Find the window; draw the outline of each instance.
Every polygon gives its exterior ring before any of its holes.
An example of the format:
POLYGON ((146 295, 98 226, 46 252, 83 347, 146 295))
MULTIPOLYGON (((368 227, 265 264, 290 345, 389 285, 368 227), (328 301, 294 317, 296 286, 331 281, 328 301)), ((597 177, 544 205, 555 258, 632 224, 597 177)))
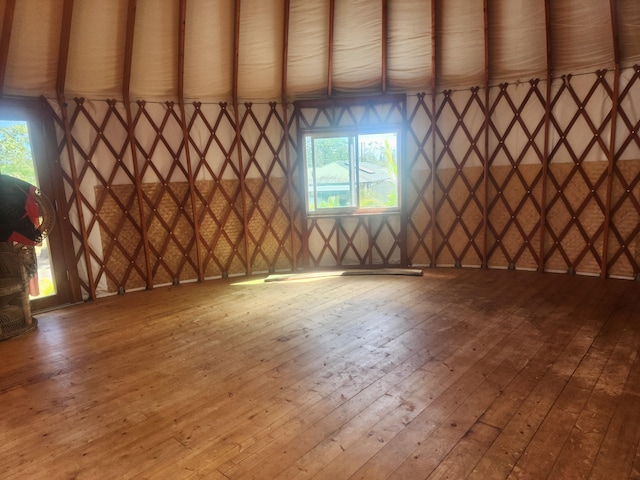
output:
POLYGON ((307 189, 308 193, 307 210, 309 214, 342 214, 365 213, 380 210, 398 210, 400 198, 398 180, 399 130, 353 131, 332 131, 316 131, 303 134, 307 189))

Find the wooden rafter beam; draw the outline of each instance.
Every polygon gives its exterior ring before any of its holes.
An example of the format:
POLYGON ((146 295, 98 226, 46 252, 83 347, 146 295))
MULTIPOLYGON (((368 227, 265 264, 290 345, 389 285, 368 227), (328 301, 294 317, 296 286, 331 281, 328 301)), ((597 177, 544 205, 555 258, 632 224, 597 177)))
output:
POLYGON ((0 38, 0 96, 2 96, 4 89, 4 82, 6 73, 11 35, 15 10, 15 0, 7 0, 5 6, 2 31, 2 35, 0 38))
POLYGON ((60 41, 56 82, 56 92, 59 97, 64 96, 64 92, 66 80, 66 75, 70 42, 71 27, 73 7, 73 0, 64 0, 60 41))
POLYGON ((327 95, 331 98, 333 85, 332 86, 333 71, 332 66, 333 68, 334 41, 335 7, 335 0, 330 0, 329 5, 330 5, 329 20, 329 33, 328 58, 327 81, 327 95))
POLYGON ((388 11, 388 0, 382 0, 382 29, 381 40, 382 44, 381 61, 381 88, 382 94, 385 94, 387 89, 387 67, 388 45, 388 24, 389 20, 388 11))

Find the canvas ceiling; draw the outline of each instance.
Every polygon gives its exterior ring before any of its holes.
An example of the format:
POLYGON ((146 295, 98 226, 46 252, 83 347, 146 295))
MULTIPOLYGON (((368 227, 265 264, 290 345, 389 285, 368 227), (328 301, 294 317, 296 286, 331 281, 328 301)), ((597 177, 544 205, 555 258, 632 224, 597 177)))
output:
MULTIPOLYGON (((59 72, 62 33, 64 0, 17 0, 15 7, 2 94, 56 97, 56 85, 62 85, 65 95, 92 98, 122 98, 127 85, 131 99, 160 100, 178 99, 180 77, 184 82, 184 98, 206 101, 230 100, 236 84, 238 101, 280 99, 284 90, 289 99, 333 93, 397 91, 432 91, 435 73, 437 90, 483 85, 487 71, 491 84, 546 77, 549 67, 553 76, 615 67, 614 36, 618 37, 620 65, 629 66, 640 61, 640 3, 636 0, 614 0, 614 22, 608 0, 552 0, 547 21, 545 0, 487 0, 487 17, 484 13, 484 0, 336 0, 332 23, 330 0, 185 0, 184 71, 180 71, 180 0, 137 0, 131 57, 130 82, 125 86, 125 70, 128 0, 77 0, 73 3, 66 71, 59 72), (488 45, 485 50, 485 21, 488 45), (236 5, 240 10, 236 26, 236 5), (285 12, 288 3, 288 29, 285 12)), ((0 13, 4 12, 7 0, 0 1, 0 13)))

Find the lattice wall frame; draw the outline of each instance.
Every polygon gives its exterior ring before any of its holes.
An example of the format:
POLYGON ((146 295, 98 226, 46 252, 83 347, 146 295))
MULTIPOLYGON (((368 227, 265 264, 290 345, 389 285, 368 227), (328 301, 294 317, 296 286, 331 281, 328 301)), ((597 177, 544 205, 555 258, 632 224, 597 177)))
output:
POLYGON ((546 82, 534 80, 527 83, 515 84, 502 84, 490 90, 489 121, 489 139, 487 211, 487 263, 489 268, 506 266, 513 269, 537 270, 539 266, 539 249, 541 232, 544 148, 545 132, 546 82))
POLYGON ((437 105, 435 113, 436 156, 434 164, 435 170, 435 202, 434 209, 436 218, 435 227, 436 246, 434 254, 435 264, 441 266, 481 266, 483 262, 483 228, 485 159, 484 153, 485 115, 484 94, 478 87, 467 91, 447 91, 437 96, 437 105))
POLYGON ((618 117, 616 125, 615 158, 612 181, 611 205, 607 268, 611 276, 627 278, 637 278, 640 273, 640 111, 638 103, 640 96, 640 66, 637 65, 622 72, 618 100, 618 117))
POLYGON ((433 97, 422 93, 386 103, 378 101, 358 107, 360 100, 333 103, 321 100, 302 109, 278 104, 240 104, 237 115, 230 104, 186 104, 186 126, 176 103, 131 103, 136 166, 134 166, 125 105, 115 100, 72 99, 65 107, 67 123, 57 102, 49 101, 55 124, 66 200, 59 208, 69 219, 83 297, 93 297, 170 283, 262 272, 292 270, 294 265, 314 267, 396 265, 479 266, 485 255, 488 268, 538 269, 599 275, 604 267, 607 275, 632 279, 640 274, 640 136, 640 66, 622 70, 619 77, 614 153, 609 153, 615 73, 606 71, 552 80, 546 165, 544 161, 546 82, 536 81, 491 87, 487 99, 483 89, 443 92, 433 97), (303 167, 298 159, 299 132, 312 127, 375 125, 406 121, 405 154, 403 169, 403 212, 351 218, 305 216, 303 167), (151 278, 146 271, 146 250, 150 255, 151 278), (603 253, 605 233, 608 229, 608 251, 603 253), (610 180, 610 212, 606 208, 610 180), (241 135, 240 154, 237 142, 238 129, 241 135), (193 178, 189 178, 188 157, 193 178))
POLYGON ((578 76, 567 76, 553 81, 552 88, 549 147, 547 197, 545 201, 547 209, 544 264, 547 271, 600 274, 603 251, 607 185, 608 158, 613 90, 612 85, 613 75, 603 70, 594 74, 578 76))

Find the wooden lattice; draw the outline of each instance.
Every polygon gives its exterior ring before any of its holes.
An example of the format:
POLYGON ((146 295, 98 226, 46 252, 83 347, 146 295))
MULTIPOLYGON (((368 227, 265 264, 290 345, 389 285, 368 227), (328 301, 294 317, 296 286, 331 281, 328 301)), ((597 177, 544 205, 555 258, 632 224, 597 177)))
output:
POLYGON ((255 272, 261 271, 290 270, 293 266, 293 249, 291 243, 290 208, 288 199, 289 189, 285 151, 284 120, 276 102, 270 102, 267 108, 249 103, 244 103, 244 111, 241 122, 241 131, 245 132, 242 136, 245 192, 249 247, 250 271, 255 272))
POLYGON ((437 240, 434 255, 436 264, 463 266, 478 266, 482 264, 483 250, 482 234, 483 230, 484 162, 483 143, 485 106, 479 94, 479 88, 474 88, 469 91, 445 91, 435 111, 437 152, 434 164, 435 176, 436 202, 434 208, 436 220, 435 225, 437 240))
POLYGON ((536 269, 540 261, 538 251, 542 211, 542 186, 544 154, 545 94, 540 89, 538 80, 532 80, 529 84, 513 85, 501 84, 490 106, 489 130, 488 211, 488 266, 508 266, 512 268, 536 269))
POLYGON ((626 277, 637 277, 640 273, 640 113, 637 108, 637 98, 640 98, 640 66, 636 65, 626 83, 620 90, 617 127, 618 137, 615 148, 615 160, 612 183, 612 195, 609 230, 609 246, 607 267, 610 275, 626 277))
POLYGON ((196 215, 200 228, 201 248, 201 255, 205 277, 227 276, 230 272, 234 273, 246 271, 242 209, 240 173, 234 154, 236 146, 235 129, 235 122, 227 104, 223 103, 213 106, 209 106, 196 102, 192 106, 188 128, 192 153, 193 174, 195 179, 195 192, 199 209, 196 215))
POLYGON ((574 76, 567 76, 554 82, 558 87, 551 101, 550 127, 557 137, 550 147, 546 206, 547 204, 545 255, 545 268, 549 270, 599 274, 602 257, 607 173, 607 157, 609 137, 607 130, 611 120, 611 108, 603 117, 599 112, 603 111, 602 94, 612 98, 613 93, 604 70, 593 75, 580 77, 580 86, 591 80, 584 88, 576 89, 574 76))
POLYGON ((140 177, 143 186, 142 193, 144 204, 144 225, 148 233, 152 270, 153 284, 164 284, 182 280, 197 278, 198 271, 193 217, 192 213, 188 173, 184 158, 184 140, 179 111, 173 101, 162 104, 147 104, 143 101, 138 101, 134 123, 135 129, 141 133, 136 136, 140 177), (154 132, 147 135, 141 132, 154 132))

